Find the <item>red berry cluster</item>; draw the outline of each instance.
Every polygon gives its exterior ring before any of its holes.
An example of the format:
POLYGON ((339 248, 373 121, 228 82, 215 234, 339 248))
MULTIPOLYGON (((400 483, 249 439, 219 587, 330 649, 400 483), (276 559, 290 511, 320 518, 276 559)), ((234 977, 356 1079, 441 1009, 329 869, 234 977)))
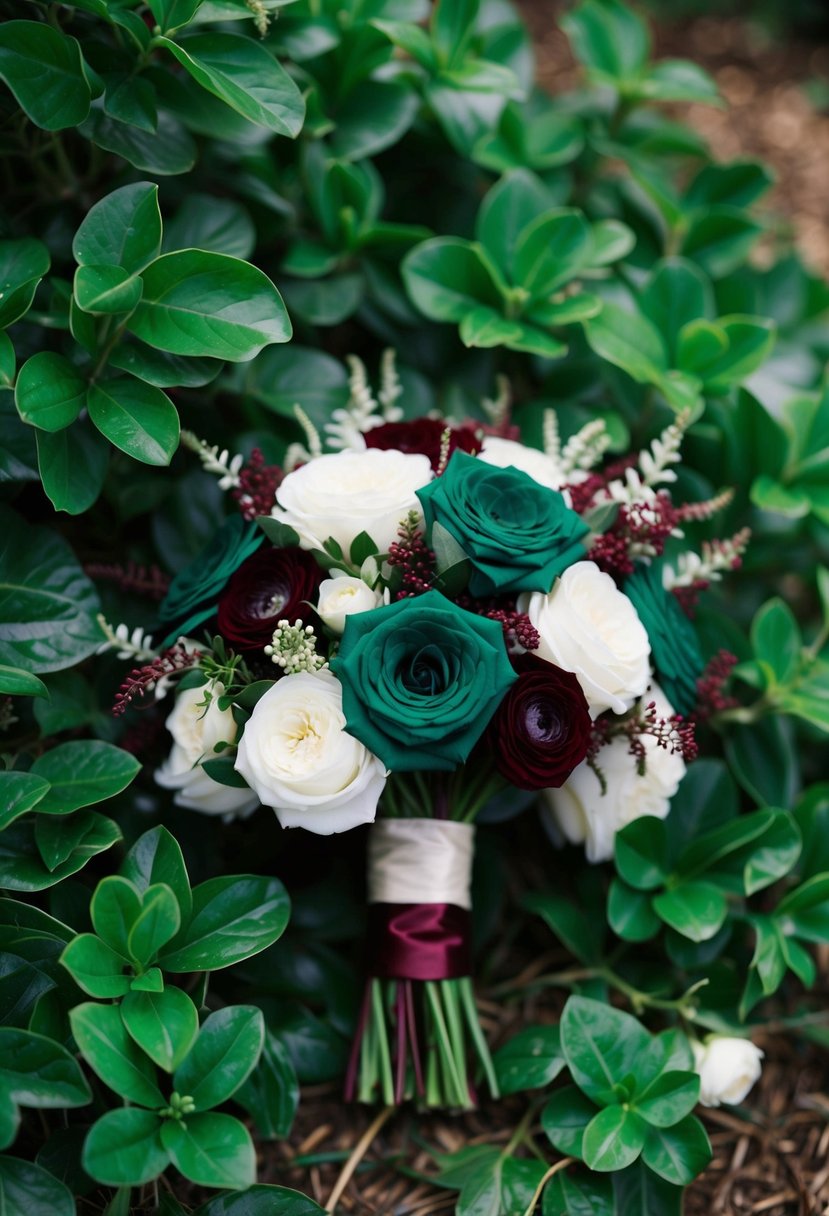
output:
POLYGON ((249 459, 239 472, 239 484, 232 492, 232 496, 239 504, 243 518, 250 521, 261 515, 269 514, 276 498, 276 491, 284 477, 282 469, 275 465, 266 465, 263 453, 259 448, 254 448, 249 459))
POLYGON ((657 746, 673 754, 679 754, 687 764, 698 757, 698 747, 695 737, 695 722, 675 713, 667 718, 657 716, 656 703, 651 701, 639 712, 621 719, 613 719, 606 714, 594 721, 586 759, 601 784, 602 792, 606 792, 606 780, 600 766, 599 760, 601 749, 615 738, 627 737, 629 753, 636 759, 637 769, 641 776, 645 775, 647 754, 643 738, 648 737, 655 739, 657 746))
POLYGON ((721 648, 709 661, 697 682, 697 706, 694 714, 697 721, 706 721, 713 715, 738 706, 739 701, 725 692, 725 688, 738 661, 737 656, 721 648))
POLYGON ((126 564, 84 563, 84 570, 87 575, 94 579, 116 583, 122 591, 136 593, 160 602, 166 595, 171 579, 160 567, 154 564, 148 567, 129 560, 126 564))
POLYGON ((398 532, 400 539, 390 545, 387 560, 389 565, 401 569, 402 583, 394 598, 400 600, 422 594, 432 589, 437 575, 435 554, 426 543, 422 532, 403 523, 398 532))
POLYGON ((513 605, 505 605, 494 597, 477 599, 467 595, 456 596, 458 606, 498 622, 502 625, 507 648, 512 651, 520 648, 525 651, 536 651, 540 644, 540 636, 527 615, 517 611, 513 605))
POLYGON ((202 656, 200 651, 188 652, 181 643, 176 643, 148 664, 132 669, 123 682, 116 696, 112 709, 112 715, 117 716, 123 715, 135 699, 143 697, 155 683, 164 677, 197 665, 202 656))
POLYGON ((660 556, 663 552, 668 539, 678 524, 679 516, 667 492, 659 492, 651 502, 621 505, 614 523, 607 532, 598 536, 590 551, 590 558, 602 569, 614 576, 624 577, 634 573, 633 555, 644 551, 653 556, 660 556))

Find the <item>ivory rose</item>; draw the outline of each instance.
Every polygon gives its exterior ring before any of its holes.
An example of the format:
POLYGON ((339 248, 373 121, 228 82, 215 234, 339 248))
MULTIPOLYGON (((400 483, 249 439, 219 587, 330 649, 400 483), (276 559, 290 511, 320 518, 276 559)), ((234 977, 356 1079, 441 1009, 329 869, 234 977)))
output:
MULTIPOLYGON (((585 760, 572 773, 561 788, 545 790, 543 796, 552 824, 572 844, 585 844, 587 861, 594 862, 609 860, 613 856, 615 833, 640 816, 667 817, 671 798, 676 792, 687 768, 682 756, 659 746, 654 736, 643 734, 640 738, 645 750, 645 772, 639 775, 636 756, 631 755, 627 736, 615 737, 598 751, 597 763, 605 779, 605 792, 596 773, 585 760)), ((654 683, 643 700, 655 702, 657 717, 669 719, 675 711, 654 683)))
POLYGON ((270 512, 276 519, 296 530, 303 549, 322 549, 326 539, 334 538, 348 558, 351 543, 360 532, 367 531, 382 553, 396 540, 400 523, 412 509, 421 512, 415 492, 432 479, 432 471, 428 457, 421 454, 405 454, 395 450, 369 449, 361 452, 345 451, 317 457, 286 476, 277 490, 277 503, 270 512))
POLYGON ((282 827, 302 827, 321 836, 341 832, 374 820, 377 803, 386 781, 385 766, 356 739, 345 732, 341 685, 328 669, 285 676, 276 682, 257 702, 239 744, 235 766, 263 803, 273 808, 282 827))
POLYGON ((650 645, 646 631, 629 599, 617 588, 612 578, 588 559, 569 566, 556 581, 548 594, 535 592, 518 596, 518 611, 526 613, 542 639, 536 654, 564 670, 573 672, 581 684, 593 718, 608 709, 623 714, 646 689, 650 676, 650 645))
POLYGON ((372 589, 360 578, 333 572, 334 576, 323 580, 320 585, 316 611, 328 628, 337 633, 342 633, 348 616, 378 607, 383 601, 382 595, 372 589))
POLYGON ((221 742, 234 743, 237 733, 237 727, 230 708, 220 709, 218 701, 225 691, 223 683, 217 681, 194 688, 186 688, 179 692, 173 709, 165 723, 173 738, 173 746, 167 760, 155 773, 155 781, 164 788, 176 790, 174 801, 176 805, 210 814, 226 814, 245 815, 255 809, 259 801, 251 791, 223 785, 209 776, 202 767, 203 760, 217 757, 216 745, 221 742))
POLYGON ((703 1106, 716 1107, 723 1103, 738 1104, 742 1102, 761 1075, 763 1052, 747 1039, 721 1036, 712 1036, 706 1043, 692 1042, 696 1070, 700 1077, 700 1101, 703 1106))

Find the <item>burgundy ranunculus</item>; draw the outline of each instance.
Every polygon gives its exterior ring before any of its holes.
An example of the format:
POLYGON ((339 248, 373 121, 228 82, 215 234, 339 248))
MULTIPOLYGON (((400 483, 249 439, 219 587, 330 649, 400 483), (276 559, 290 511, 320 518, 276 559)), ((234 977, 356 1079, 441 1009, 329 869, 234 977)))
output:
MULTIPOLYGON (((364 436, 367 448, 396 449, 407 454, 422 454, 428 457, 433 469, 437 470, 440 459, 441 439, 448 424, 442 420, 424 417, 415 420, 383 424, 366 432, 364 436)), ((482 448, 472 426, 462 425, 451 428, 449 456, 456 448, 475 456, 482 448)))
POLYGON ((248 651, 258 650, 271 642, 273 632, 279 620, 288 619, 292 624, 296 619, 311 620, 312 607, 304 601, 314 601, 323 574, 311 554, 299 548, 281 548, 267 547, 259 550, 244 562, 230 580, 220 600, 218 608, 218 631, 225 640, 239 650, 248 651))
POLYGON ((519 676, 500 704, 487 730, 485 742, 500 774, 515 787, 526 790, 536 790, 561 786, 586 755, 591 733, 591 720, 586 700, 576 676, 530 653, 512 657, 512 663, 519 676))

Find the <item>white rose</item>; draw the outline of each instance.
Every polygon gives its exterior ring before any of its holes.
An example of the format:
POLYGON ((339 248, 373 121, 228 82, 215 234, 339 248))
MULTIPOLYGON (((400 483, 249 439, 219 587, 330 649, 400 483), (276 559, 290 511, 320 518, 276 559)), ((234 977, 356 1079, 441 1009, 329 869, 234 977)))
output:
POLYGON ((341 684, 328 669, 312 673, 299 673, 282 678, 258 700, 240 741, 235 766, 264 804, 273 808, 283 828, 299 826, 323 836, 374 821, 378 801, 387 776, 382 762, 345 731, 341 684))
POLYGON ((521 443, 499 437, 487 435, 483 440, 482 450, 478 459, 485 463, 502 468, 513 467, 526 473, 539 483, 552 489, 559 490, 563 480, 559 464, 540 450, 528 447, 521 443))
POLYGON ((218 699, 226 691, 221 682, 216 681, 210 685, 184 689, 178 695, 173 709, 165 723, 173 738, 173 746, 167 760, 155 773, 155 781, 162 787, 177 790, 174 800, 176 805, 210 814, 248 814, 258 806, 259 799, 248 790, 226 786, 207 775, 201 764, 202 760, 219 756, 215 746, 221 742, 233 743, 238 732, 230 708, 220 709, 218 699), (206 709, 204 704, 206 693, 210 696, 206 709))
POLYGON ((712 1037, 704 1044, 692 1041, 696 1070, 700 1077, 700 1101, 703 1106, 716 1107, 722 1103, 735 1104, 742 1102, 761 1075, 763 1052, 747 1039, 732 1037, 712 1037))
POLYGON ((522 593, 517 602, 518 611, 527 614, 542 638, 536 654, 563 669, 575 673, 585 695, 593 719, 608 708, 617 713, 624 713, 646 689, 650 676, 650 645, 646 631, 628 597, 618 590, 612 578, 586 559, 569 566, 556 581, 548 595, 541 592, 522 593))
MULTIPOLYGON (((615 834, 636 818, 647 815, 663 819, 668 814, 671 798, 676 792, 687 768, 681 756, 659 746, 656 739, 649 735, 641 735, 641 741, 645 750, 645 773, 638 773, 636 757, 630 754, 628 740, 623 737, 613 739, 599 750, 597 763, 607 783, 604 793, 598 777, 585 760, 579 765, 561 788, 544 790, 543 795, 552 826, 573 844, 585 843, 587 861, 594 862, 609 860, 613 855, 615 834)), ((669 718, 675 711, 659 688, 653 684, 645 700, 655 702, 657 717, 669 718)))
POLYGON ((377 607, 383 602, 383 596, 380 592, 373 590, 360 578, 340 574, 334 577, 323 580, 320 585, 316 611, 325 624, 336 633, 343 633, 347 616, 367 611, 377 607))
POLYGON ((351 543, 360 532, 367 531, 382 553, 397 539, 399 524, 414 509, 420 514, 420 505, 415 493, 432 479, 432 471, 428 457, 418 454, 405 454, 395 450, 369 449, 362 452, 344 451, 317 457, 285 477, 277 492, 277 505, 272 508, 272 516, 298 532, 301 548, 322 549, 324 541, 330 537, 337 541, 347 558, 351 543))

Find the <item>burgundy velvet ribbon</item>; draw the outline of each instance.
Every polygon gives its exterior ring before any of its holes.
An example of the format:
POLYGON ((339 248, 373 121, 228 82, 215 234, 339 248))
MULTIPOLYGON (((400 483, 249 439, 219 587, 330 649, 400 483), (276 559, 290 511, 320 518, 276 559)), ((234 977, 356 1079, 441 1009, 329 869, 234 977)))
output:
POLYGON ((368 925, 368 958, 370 974, 380 978, 423 980, 439 980, 460 978, 471 974, 470 915, 468 910, 449 903, 408 904, 376 903, 369 906, 368 925))

